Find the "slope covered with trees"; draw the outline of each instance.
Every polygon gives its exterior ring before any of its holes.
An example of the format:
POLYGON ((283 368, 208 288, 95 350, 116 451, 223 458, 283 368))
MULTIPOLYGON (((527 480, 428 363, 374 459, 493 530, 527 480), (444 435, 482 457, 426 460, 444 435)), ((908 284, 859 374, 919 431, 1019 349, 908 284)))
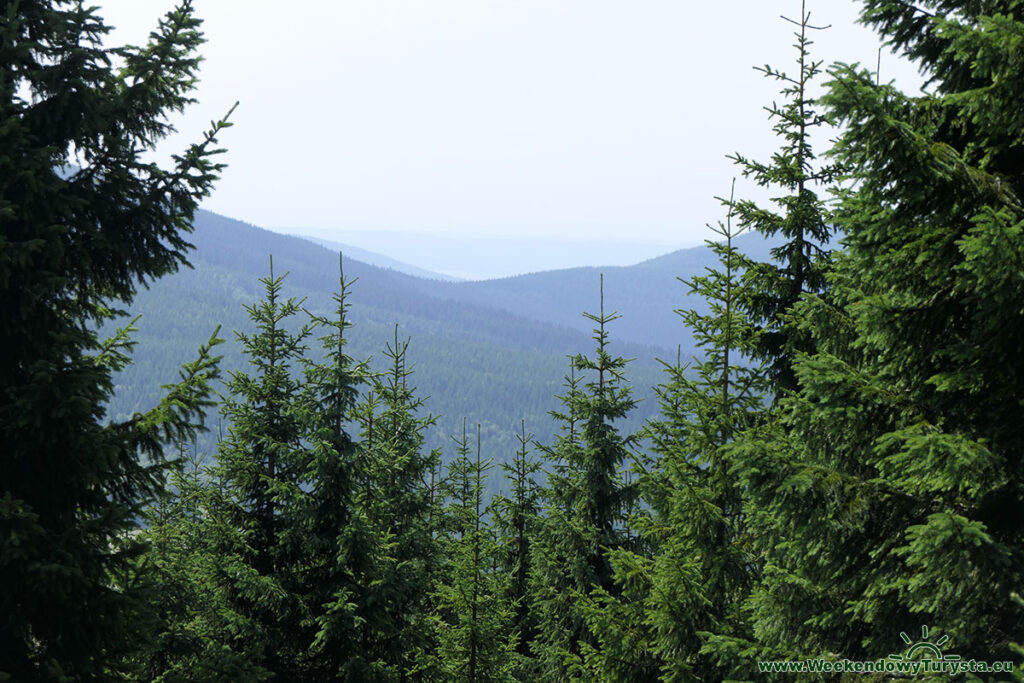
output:
MULTIPOLYGON (((349 293, 351 330, 349 339, 352 356, 364 359, 372 357, 374 368, 381 369, 383 345, 394 336, 397 323, 399 337, 412 339, 407 352, 412 382, 426 399, 426 408, 439 416, 438 424, 429 430, 427 442, 436 447, 448 443, 448 435, 457 431, 463 417, 482 424, 486 440, 499 440, 502 462, 515 451, 514 433, 524 418, 530 430, 545 437, 555 430, 547 412, 556 406, 555 398, 567 358, 588 346, 586 334, 537 319, 532 310, 511 311, 479 303, 455 301, 429 289, 433 282, 377 267, 344 257, 344 273, 354 281, 349 293)), ((266 271, 271 253, 277 274, 288 274, 282 283, 283 295, 303 299, 303 308, 321 315, 330 311, 337 284, 338 255, 299 238, 276 234, 200 210, 196 220, 191 268, 162 279, 138 294, 131 311, 139 317, 133 337, 139 344, 132 363, 116 375, 116 392, 110 406, 111 415, 125 417, 156 402, 162 384, 187 357, 187 349, 206 339, 219 324, 228 339, 220 348, 224 371, 243 369, 244 359, 232 331, 244 331, 248 324, 244 306, 260 295, 257 278, 266 271)), ((652 387, 660 373, 655 359, 675 352, 616 339, 612 342, 619 353, 636 360, 632 372, 640 387, 652 387)), ((590 290, 573 294, 594 302, 599 298, 600 275, 596 270, 574 286, 590 290)), ((653 400, 646 400, 632 420, 635 428, 654 410, 653 400)), ((210 451, 210 436, 199 438, 201 450, 210 451)), ((653 399, 650 389, 642 389, 639 397, 653 399)), ((629 320, 628 312, 624 320, 616 321, 613 332, 629 320)), ((580 309, 574 316, 585 322, 580 309)))

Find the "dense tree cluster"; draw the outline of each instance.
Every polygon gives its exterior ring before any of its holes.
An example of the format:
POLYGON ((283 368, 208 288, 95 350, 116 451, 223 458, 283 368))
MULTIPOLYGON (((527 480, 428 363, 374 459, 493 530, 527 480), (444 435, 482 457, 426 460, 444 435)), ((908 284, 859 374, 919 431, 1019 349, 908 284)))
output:
POLYGON ((250 322, 235 334, 248 365, 227 375, 222 399, 214 401, 216 331, 151 410, 116 423, 106 418, 113 374, 131 360, 130 324, 104 342, 95 331, 131 303, 135 288, 185 264, 190 219, 221 168, 212 159, 223 120, 165 171, 138 156, 169 131, 165 115, 188 104, 201 38, 188 1, 168 14, 145 47, 105 52, 102 21, 79 3, 22 0, 0 17, 0 348, 0 681, 697 681, 789 679, 763 663, 808 659, 877 661, 902 650, 900 633, 925 631, 964 661, 1016 662, 1017 673, 976 673, 969 680, 1023 680, 1024 445, 1024 155, 1024 6, 1015 1, 864 0, 863 20, 922 68, 929 86, 911 97, 857 66, 833 66, 821 98, 809 95, 822 66, 811 58, 808 12, 796 20, 797 71, 763 70, 783 83, 783 104, 769 108, 781 146, 767 163, 734 155, 744 174, 778 194, 770 208, 730 196, 711 244, 720 264, 685 284, 706 303, 700 311, 678 311, 701 351, 691 362, 666 362, 657 418, 635 433, 622 427, 636 405, 628 380, 628 361, 612 352, 613 312, 592 313, 594 350, 570 357, 551 443, 537 443, 520 422, 516 453, 497 453, 464 422, 449 456, 424 444, 430 424, 397 326, 378 372, 348 351, 351 282, 340 272, 332 315, 314 315, 285 293, 288 279, 269 266, 261 298, 245 307, 250 322), (739 252, 733 238, 747 230, 785 238, 766 263, 739 252), (217 446, 210 454, 191 448, 206 408, 220 410, 217 446), (812 129, 840 126, 824 166, 811 151, 812 129), (505 478, 501 495, 486 490, 497 461, 505 478))

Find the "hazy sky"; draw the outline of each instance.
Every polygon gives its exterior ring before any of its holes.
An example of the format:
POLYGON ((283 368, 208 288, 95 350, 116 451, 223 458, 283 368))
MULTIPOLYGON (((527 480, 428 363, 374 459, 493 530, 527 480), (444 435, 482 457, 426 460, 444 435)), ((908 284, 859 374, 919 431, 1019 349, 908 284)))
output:
MULTIPOLYGON (((593 239, 685 246, 705 238, 704 225, 723 216, 714 196, 726 194, 736 169, 724 155, 736 151, 765 159, 776 146, 763 108, 779 88, 750 67, 767 62, 793 70, 792 27, 778 15, 799 16, 800 1, 564 0, 290 0, 195 0, 207 36, 197 104, 177 121, 181 134, 163 152, 179 148, 239 99, 233 126, 222 138, 230 165, 205 208, 262 226, 338 238, 341 230, 384 230, 593 239)), ((874 68, 879 40, 856 22, 858 4, 847 0, 808 1, 813 23, 834 25, 816 36, 815 54, 826 61, 860 61, 874 68)), ((147 0, 103 0, 101 14, 117 28, 112 41, 140 43, 170 2, 147 0)), ((914 70, 887 53, 882 58, 882 78, 914 83, 914 70)), ((759 196, 740 178, 737 194, 759 196)))

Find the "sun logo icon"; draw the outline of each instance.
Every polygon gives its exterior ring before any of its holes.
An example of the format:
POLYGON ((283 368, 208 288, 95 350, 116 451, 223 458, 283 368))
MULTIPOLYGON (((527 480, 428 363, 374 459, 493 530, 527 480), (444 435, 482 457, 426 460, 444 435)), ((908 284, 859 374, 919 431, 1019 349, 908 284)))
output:
POLYGON ((910 647, 904 655, 893 654, 888 657, 893 660, 922 660, 955 661, 960 659, 959 655, 944 655, 940 647, 949 640, 949 635, 944 635, 934 643, 929 640, 929 629, 927 625, 921 627, 921 640, 915 643, 904 631, 900 633, 901 639, 910 647))

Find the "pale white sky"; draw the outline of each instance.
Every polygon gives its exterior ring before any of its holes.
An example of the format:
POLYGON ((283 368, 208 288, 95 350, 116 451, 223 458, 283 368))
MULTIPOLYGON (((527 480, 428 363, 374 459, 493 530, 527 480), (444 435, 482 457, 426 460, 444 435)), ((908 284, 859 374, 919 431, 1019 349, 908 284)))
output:
MULTIPOLYGON (((178 149, 239 99, 233 127, 223 135, 229 166, 205 208, 268 228, 338 238, 341 230, 390 230, 606 240, 684 246, 699 243, 707 234, 703 226, 723 215, 714 195, 726 194, 737 170, 724 156, 735 151, 766 159, 776 146, 763 108, 776 96, 778 86, 750 68, 766 62, 793 71, 792 27, 778 15, 799 16, 800 0, 720 0, 712 3, 675 0, 291 0, 195 0, 208 40, 197 103, 177 122, 182 135, 162 151, 178 149)), ((873 32, 854 24, 859 4, 848 0, 810 0, 813 23, 834 25, 816 36, 815 54, 826 61, 860 61, 874 68, 879 42, 873 32)), ((170 0, 101 0, 101 15, 117 28, 110 41, 141 43, 170 0)), ((882 78, 916 84, 915 70, 887 53, 882 57, 882 78)), ((740 178, 737 194, 759 196, 740 178)))

